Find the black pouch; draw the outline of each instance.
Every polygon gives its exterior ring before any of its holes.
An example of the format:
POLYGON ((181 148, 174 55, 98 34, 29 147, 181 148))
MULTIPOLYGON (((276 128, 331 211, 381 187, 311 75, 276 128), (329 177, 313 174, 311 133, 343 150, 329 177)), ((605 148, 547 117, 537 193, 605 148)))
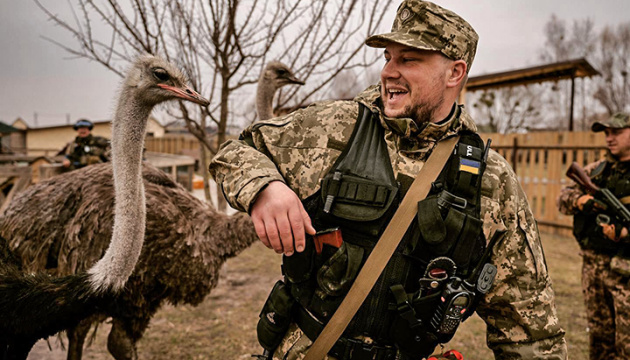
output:
POLYGON ((406 319, 397 315, 390 329, 390 338, 395 339, 396 344, 400 351, 411 358, 422 358, 427 357, 432 354, 439 341, 438 336, 427 330, 430 319, 433 313, 433 309, 437 308, 440 300, 440 294, 439 292, 414 300, 411 305, 415 312, 415 318, 421 321, 421 325, 417 324, 412 324, 406 319))
POLYGON ((352 285, 360 269, 364 255, 364 249, 359 246, 344 242, 320 268, 317 273, 317 288, 310 304, 309 309, 316 315, 321 318, 327 318, 332 315, 339 305, 352 285))
POLYGON ((265 349, 273 352, 281 342, 291 322, 295 308, 296 303, 287 286, 281 281, 277 281, 267 299, 259 316, 259 321, 257 325, 257 335, 260 345, 265 349))

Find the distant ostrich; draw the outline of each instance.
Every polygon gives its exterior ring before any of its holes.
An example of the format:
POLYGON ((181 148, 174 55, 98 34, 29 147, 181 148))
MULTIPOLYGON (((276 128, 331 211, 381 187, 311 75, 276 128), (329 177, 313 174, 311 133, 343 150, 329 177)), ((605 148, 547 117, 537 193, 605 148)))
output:
MULTIPOLYGON (((146 214, 144 188, 141 176, 141 161, 146 123, 152 108, 157 104, 170 99, 179 98, 205 105, 209 102, 185 85, 180 72, 169 64, 152 56, 139 57, 131 68, 122 88, 113 124, 112 138, 113 184, 105 196, 113 197, 116 193, 115 214, 111 219, 108 237, 109 247, 100 252, 102 258, 81 271, 56 278, 40 273, 34 274, 26 273, 4 239, 0 239, 0 356, 4 359, 25 359, 36 341, 69 327, 74 326, 86 317, 98 312, 101 306, 107 305, 123 289, 139 258, 145 233, 145 222, 146 214)), ((43 216, 58 216, 50 212, 44 215, 47 209, 39 208, 29 214, 12 213, 12 217, 22 217, 26 224, 43 216)), ((6 229, 1 235, 11 240, 14 248, 27 238, 6 229)), ((37 237, 45 237, 56 229, 43 227, 37 237)), ((58 237, 59 242, 72 242, 72 238, 58 237)), ((59 187, 54 190, 63 193, 67 188, 59 187)), ((69 173, 67 178, 73 178, 73 173, 69 173)))
POLYGON ((273 110, 273 99, 275 94, 278 89, 286 85, 293 84, 304 85, 304 82, 296 78, 292 71, 287 66, 280 62, 276 61, 272 61, 266 65, 259 78, 256 99, 256 108, 259 119, 264 120, 269 119, 274 117, 273 110))

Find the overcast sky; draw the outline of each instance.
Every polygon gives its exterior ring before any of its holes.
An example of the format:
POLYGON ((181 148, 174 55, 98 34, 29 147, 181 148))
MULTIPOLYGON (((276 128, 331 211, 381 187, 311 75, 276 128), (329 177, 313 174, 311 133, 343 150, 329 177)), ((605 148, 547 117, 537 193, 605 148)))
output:
MULTIPOLYGON (((119 78, 98 64, 84 59, 71 59, 68 53, 42 38, 44 35, 71 44, 72 39, 58 27, 54 26, 31 0, 0 0, 0 121, 11 124, 18 116, 32 124, 36 112, 40 123, 64 121, 68 113, 71 123, 82 117, 98 120, 111 118, 115 92, 118 86, 119 78)), ((577 19, 592 18, 597 30, 606 25, 613 25, 630 20, 630 0, 435 0, 435 2, 456 12, 469 21, 481 36, 476 58, 471 71, 471 76, 537 65, 539 51, 544 45, 543 27, 553 13, 569 23, 577 19)), ((56 0, 60 4, 58 13, 66 13, 67 2, 56 0)), ((396 11, 394 6, 386 19, 388 28, 396 11)))

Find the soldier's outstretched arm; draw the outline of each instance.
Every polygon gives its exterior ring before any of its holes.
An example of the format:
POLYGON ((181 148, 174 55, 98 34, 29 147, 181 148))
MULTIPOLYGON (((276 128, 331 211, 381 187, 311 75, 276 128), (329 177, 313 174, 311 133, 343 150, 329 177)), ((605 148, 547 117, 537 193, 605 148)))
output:
POLYGON ((209 170, 229 203, 236 209, 249 212, 252 218, 257 234, 264 245, 288 256, 292 255, 295 250, 299 252, 305 248, 305 233, 314 234, 316 230, 312 227, 310 219, 297 195, 287 186, 273 161, 253 145, 250 132, 244 131, 241 140, 231 140, 222 145, 210 164, 209 170))

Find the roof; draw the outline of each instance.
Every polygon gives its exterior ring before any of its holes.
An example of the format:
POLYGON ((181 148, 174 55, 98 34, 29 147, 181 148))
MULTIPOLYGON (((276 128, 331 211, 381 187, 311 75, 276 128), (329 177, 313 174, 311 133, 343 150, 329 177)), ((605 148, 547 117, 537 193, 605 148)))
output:
POLYGON ((485 89, 523 85, 548 81, 556 81, 565 79, 594 76, 600 73, 584 58, 571 60, 522 69, 478 76, 470 77, 466 85, 466 91, 476 91, 485 89))
POLYGON ((6 134, 16 132, 22 131, 21 130, 9 125, 5 124, 4 122, 0 122, 0 133, 2 134, 6 134))
MULTIPOLYGON (((19 118, 13 123, 14 125, 19 122, 23 123, 27 129, 32 130, 48 129, 57 128, 72 127, 76 122, 69 123, 66 121, 62 123, 57 122, 55 123, 38 124, 33 126, 23 119, 19 118)), ((104 124, 106 125, 111 124, 112 120, 107 118, 106 120, 89 120, 95 125, 100 124, 104 124)), ((159 121, 152 116, 150 116, 148 121, 154 122, 156 124, 163 127, 159 121)), ((16 129, 19 131, 20 129, 16 129)))
MULTIPOLYGON (((61 123, 57 123, 39 124, 33 125, 26 121, 22 119, 18 119, 13 123, 15 124, 19 121, 26 125, 27 129, 33 130, 46 129, 56 128, 71 127, 74 125, 74 122, 70 124, 66 122, 61 123)), ((94 124, 107 124, 111 123, 111 120, 89 120, 94 124)))

